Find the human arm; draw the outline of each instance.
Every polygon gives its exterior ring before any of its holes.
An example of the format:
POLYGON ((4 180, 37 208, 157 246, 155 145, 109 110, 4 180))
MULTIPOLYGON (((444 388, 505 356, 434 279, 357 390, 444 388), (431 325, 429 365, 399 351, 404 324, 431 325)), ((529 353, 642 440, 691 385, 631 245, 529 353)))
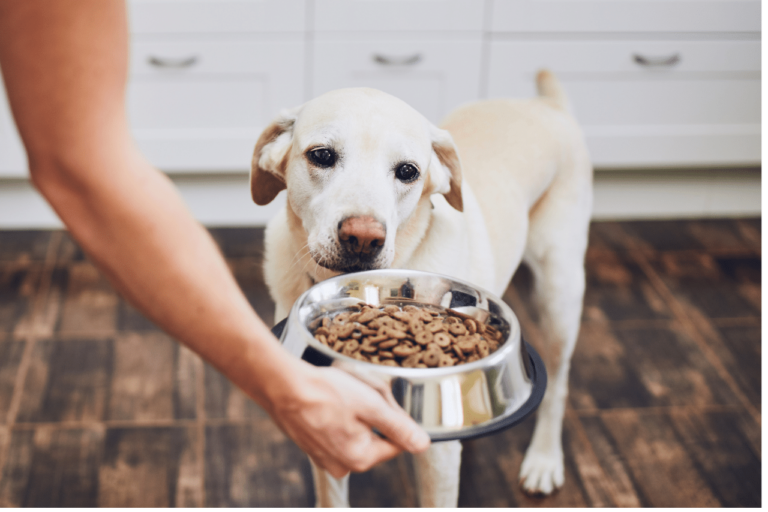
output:
POLYGON ((351 470, 362 471, 405 450, 420 451, 428 447, 428 438, 402 410, 391 406, 375 391, 335 369, 317 369, 287 354, 248 304, 207 231, 192 218, 169 179, 150 165, 137 150, 128 129, 124 102, 127 66, 127 29, 125 4, 120 0, 47 1, 43 0, 0 0, 0 63, 14 117, 27 152, 31 179, 76 239, 117 290, 159 326, 207 360, 256 401, 320 465, 337 477, 351 470), (374 425, 392 441, 382 440, 370 431, 374 425))

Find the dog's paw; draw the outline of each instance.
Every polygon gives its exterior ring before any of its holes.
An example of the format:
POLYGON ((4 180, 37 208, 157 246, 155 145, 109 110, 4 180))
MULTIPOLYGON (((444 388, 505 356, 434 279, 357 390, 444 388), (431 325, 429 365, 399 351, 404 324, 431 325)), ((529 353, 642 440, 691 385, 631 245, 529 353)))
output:
POLYGON ((549 454, 529 450, 526 455, 521 466, 519 481, 521 487, 524 492, 530 495, 548 495, 561 487, 564 483, 564 465, 562 453, 549 454))

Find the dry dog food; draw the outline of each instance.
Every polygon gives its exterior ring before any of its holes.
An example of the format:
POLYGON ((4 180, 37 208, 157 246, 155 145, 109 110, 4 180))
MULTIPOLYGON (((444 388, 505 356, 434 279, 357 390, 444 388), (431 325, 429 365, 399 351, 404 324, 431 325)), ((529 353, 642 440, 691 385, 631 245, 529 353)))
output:
POLYGON ((332 316, 323 317, 313 334, 318 341, 335 351, 359 360, 381 365, 422 368, 453 366, 478 360, 497 350, 501 343, 502 333, 497 329, 456 311, 432 306, 422 307, 407 305, 402 308, 396 305, 388 305, 380 308, 366 305, 356 311, 344 311, 332 316))

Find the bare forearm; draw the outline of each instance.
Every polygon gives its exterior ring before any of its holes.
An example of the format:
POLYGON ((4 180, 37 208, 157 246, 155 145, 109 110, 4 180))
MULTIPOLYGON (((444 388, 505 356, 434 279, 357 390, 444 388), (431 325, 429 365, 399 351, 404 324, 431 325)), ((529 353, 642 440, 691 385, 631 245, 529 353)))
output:
POLYGON ((284 362, 284 354, 265 325, 255 314, 237 285, 209 234, 190 215, 170 181, 144 161, 130 146, 115 142, 108 162, 100 162, 98 156, 79 162, 75 171, 68 169, 68 164, 54 161, 40 163, 32 172, 38 187, 88 254, 108 277, 117 290, 166 331, 187 345, 225 373, 260 402, 259 391, 263 386, 262 381, 276 382, 269 374, 284 362))

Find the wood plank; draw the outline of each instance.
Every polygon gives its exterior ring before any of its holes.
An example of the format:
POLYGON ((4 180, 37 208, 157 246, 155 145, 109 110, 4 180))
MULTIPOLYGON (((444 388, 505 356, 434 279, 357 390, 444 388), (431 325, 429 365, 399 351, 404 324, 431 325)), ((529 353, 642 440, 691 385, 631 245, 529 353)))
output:
POLYGON ((117 308, 117 328, 121 331, 161 331, 156 325, 140 312, 126 301, 121 296, 117 308))
POLYGON ((655 401, 653 395, 644 384, 643 378, 622 339, 618 337, 609 325, 598 323, 583 323, 571 363, 569 400, 575 409, 613 408, 622 407, 643 407, 652 405, 655 401))
POLYGON ((74 240, 68 231, 65 230, 60 233, 61 237, 60 245, 56 255, 56 264, 59 266, 64 266, 71 263, 88 261, 80 246, 74 240))
POLYGON ((418 501, 412 459, 406 454, 401 454, 393 459, 377 466, 364 473, 353 473, 350 478, 350 505, 354 507, 373 508, 390 507, 418 507, 418 501))
POLYGON ((167 428, 120 428, 107 430, 103 459, 98 472, 98 507, 137 507, 202 506, 202 476, 199 471, 198 455, 195 449, 196 439, 195 429, 190 428, 171 427, 167 428))
POLYGON ((609 487, 613 506, 626 507, 640 507, 642 502, 639 492, 629 470, 619 450, 606 430, 601 420, 596 417, 579 418, 586 436, 602 470, 602 474, 607 481, 603 483, 609 487))
POLYGON ((107 420, 129 420, 140 421, 173 419, 175 378, 174 360, 177 348, 175 342, 165 335, 158 333, 122 333, 115 338, 113 352, 114 358, 111 379, 107 420))
POLYGON ((274 319, 275 305, 271 298, 267 287, 264 281, 262 265, 262 257, 257 258, 246 258, 235 260, 230 260, 229 265, 237 282, 251 305, 257 313, 268 326, 273 325, 281 319, 274 319))
POLYGON ((0 503, 10 506, 39 507, 91 507, 96 506, 98 462, 100 458, 103 435, 102 429, 53 429, 45 427, 32 430, 13 431, 9 455, 0 485, 0 503))
POLYGON ((313 494, 309 463, 306 455, 273 424, 265 422, 258 429, 251 425, 226 425, 210 426, 206 428, 205 475, 205 485, 206 507, 313 507, 313 494))
POLYGON ((225 258, 262 258, 264 249, 264 228, 241 228, 214 228, 208 229, 211 235, 219 246, 225 258))
POLYGON ((34 348, 29 370, 24 385, 23 395, 17 421, 22 422, 93 421, 100 421, 104 419, 109 393, 113 346, 113 340, 78 340, 56 341, 52 340, 38 341, 34 348))
POLYGON ((718 412, 672 411, 670 418, 680 441, 709 487, 723 507, 761 507, 761 467, 760 452, 754 452, 747 437, 738 427, 738 413, 718 412))
POLYGON ((0 332, 5 334, 12 333, 23 335, 30 330, 35 296, 42 276, 42 266, 38 265, 18 264, 0 266, 0 332))
POLYGON ((664 253, 650 260, 652 267, 672 293, 687 311, 698 310, 707 318, 759 317, 761 313, 760 288, 761 262, 758 256, 738 257, 717 257, 704 253, 689 253, 664 253))
POLYGON ((98 269, 88 262, 72 263, 65 268, 66 276, 66 284, 58 327, 58 332, 64 335, 95 336, 113 335, 116 329, 116 323, 118 296, 111 286, 98 269))
POLYGON ((532 435, 534 418, 530 417, 522 423, 508 430, 486 437, 465 441, 462 459, 459 505, 465 507, 581 507, 589 505, 588 497, 574 464, 574 446, 571 425, 564 424, 565 484, 561 490, 547 497, 536 497, 525 494, 521 489, 518 482, 520 466, 532 435))
POLYGON ((31 470, 34 451, 34 430, 17 430, 5 435, 10 436, 10 443, 0 475, 0 507, 19 507, 24 504, 25 492, 28 483, 31 470))
POLYGON ((8 413, 16 386, 17 375, 26 343, 22 341, 0 341, 0 425, 7 422, 8 413))
POLYGON ((49 243, 51 238, 51 231, 45 230, 0 230, 0 263, 21 262, 41 262, 45 260, 49 243))
POLYGON ((642 506, 663 507, 716 507, 722 505, 698 470, 696 461, 692 460, 679 438, 668 417, 661 414, 644 414, 640 411, 632 410, 623 410, 604 414, 600 417, 607 432, 625 464, 633 481, 642 506))

